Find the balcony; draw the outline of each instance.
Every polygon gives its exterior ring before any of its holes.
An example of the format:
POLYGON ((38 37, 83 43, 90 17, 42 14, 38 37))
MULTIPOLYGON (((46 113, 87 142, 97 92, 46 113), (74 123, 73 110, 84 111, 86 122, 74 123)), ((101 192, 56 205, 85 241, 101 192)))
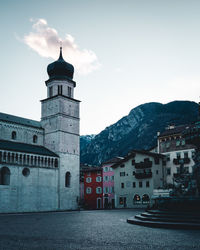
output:
POLYGON ((152 176, 152 172, 148 172, 150 173, 135 173, 135 178, 140 179, 144 179, 153 177, 152 176))
POLYGON ((190 158, 175 158, 174 157, 173 162, 175 165, 184 164, 189 164, 190 162, 190 158))
POLYGON ((145 162, 135 163, 135 168, 138 169, 142 169, 151 168, 152 166, 152 161, 143 161, 145 162))

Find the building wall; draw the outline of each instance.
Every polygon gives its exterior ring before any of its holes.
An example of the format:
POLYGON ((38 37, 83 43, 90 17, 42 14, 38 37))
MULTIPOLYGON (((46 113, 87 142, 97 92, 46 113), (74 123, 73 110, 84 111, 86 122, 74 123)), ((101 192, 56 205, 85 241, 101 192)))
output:
POLYGON ((0 212, 28 212, 49 211, 58 209, 58 168, 41 168, 32 166, 32 167, 5 164, 1 163, 0 165, 0 169, 3 167, 7 167, 10 171, 10 185, 0 185, 0 212), (27 176, 23 176, 22 172, 25 167, 29 169, 31 173, 27 176))
POLYGON ((114 202, 115 197, 114 192, 114 172, 111 166, 113 165, 113 163, 110 163, 102 165, 103 177, 103 208, 107 208, 110 207, 114 208, 115 200, 114 202))
POLYGON ((16 139, 13 141, 24 143, 38 145, 44 145, 44 131, 41 127, 41 129, 32 127, 30 125, 30 127, 18 124, 11 123, 2 121, 0 121, 0 140, 8 140, 8 141, 12 140, 12 132, 15 131, 16 133, 16 139), (36 135, 37 137, 37 143, 34 143, 33 140, 33 136, 36 135))
POLYGON ((167 158, 166 164, 166 183, 169 184, 173 184, 174 182, 174 174, 176 174, 178 173, 180 168, 180 164, 176 164, 174 163, 174 159, 177 159, 177 154, 180 154, 180 156, 183 160, 184 156, 184 153, 186 153, 188 154, 189 162, 184 164, 184 167, 188 173, 192 173, 193 169, 192 166, 193 168, 194 163, 193 158, 192 158, 195 151, 194 147, 193 149, 180 150, 164 153, 162 154, 166 155, 166 160, 167 158))
POLYGON ((114 186, 115 192, 115 198, 116 202, 115 205, 117 208, 121 208, 128 207, 126 208, 142 207, 147 206, 146 202, 142 203, 142 201, 134 202, 133 200, 135 195, 139 195, 141 200, 144 194, 149 196, 150 199, 153 194, 153 190, 163 186, 163 169, 162 162, 161 158, 159 164, 155 164, 154 157, 147 155, 137 154, 134 157, 128 160, 116 168, 114 168, 114 176, 115 182, 114 186), (148 178, 138 179, 136 178, 134 173, 138 171, 138 169, 136 169, 134 164, 131 163, 133 159, 137 163, 144 161, 145 158, 149 158, 150 161, 152 161, 152 166, 150 169, 152 173, 152 178, 148 178), (120 205, 120 200, 124 199, 127 201, 122 203, 122 201, 120 205), (122 172, 126 173, 124 176, 120 176, 122 172), (124 188, 122 188, 122 183, 124 184, 124 188), (149 187, 146 186, 148 181, 149 187), (140 187, 140 183, 142 183, 142 187, 140 187))
POLYGON ((103 206, 103 191, 102 193, 103 186, 102 175, 102 171, 88 171, 84 172, 84 199, 85 207, 88 209, 101 209, 103 206), (97 188, 101 187, 101 192, 99 193, 97 193, 97 188), (96 177, 101 177, 101 181, 99 182, 98 183, 96 177), (91 188, 91 193, 87 193, 87 189, 90 188, 91 188), (89 182, 88 183, 87 178, 91 178, 91 181, 89 182), (100 200, 100 205, 98 208, 98 200, 100 200))

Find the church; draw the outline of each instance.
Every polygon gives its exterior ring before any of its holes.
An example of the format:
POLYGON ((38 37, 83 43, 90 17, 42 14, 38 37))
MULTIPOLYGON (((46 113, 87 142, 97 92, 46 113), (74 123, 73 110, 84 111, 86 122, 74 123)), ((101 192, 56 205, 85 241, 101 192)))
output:
POLYGON ((76 83, 73 79, 74 67, 63 59, 62 52, 62 48, 60 48, 60 55, 58 60, 48 65, 47 70, 49 78, 46 82, 47 92, 47 98, 41 101, 41 121, 37 121, 11 115, 10 114, 0 113, 0 213, 19 212, 28 212, 51 211, 68 210, 77 209, 79 197, 79 176, 80 156, 79 107, 80 101, 74 98, 74 90, 76 83))

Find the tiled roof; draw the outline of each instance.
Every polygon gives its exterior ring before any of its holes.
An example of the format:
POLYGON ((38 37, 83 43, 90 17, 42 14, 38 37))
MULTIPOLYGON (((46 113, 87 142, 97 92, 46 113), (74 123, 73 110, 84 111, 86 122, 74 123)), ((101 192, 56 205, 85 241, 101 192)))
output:
POLYGON ((0 120, 13 123, 19 124, 23 125, 28 126, 39 128, 43 128, 41 126, 41 123, 38 121, 33 120, 20 117, 11 115, 9 114, 4 113, 0 113, 0 120))
POLYGON ((122 160, 124 158, 122 157, 115 157, 107 161, 102 163, 102 165, 112 163, 116 163, 122 160))
POLYGON ((29 153, 41 155, 56 157, 58 157, 58 155, 48 149, 43 146, 34 145, 22 143, 10 141, 2 140, 0 140, 0 149, 3 150, 16 151, 18 152, 29 153))

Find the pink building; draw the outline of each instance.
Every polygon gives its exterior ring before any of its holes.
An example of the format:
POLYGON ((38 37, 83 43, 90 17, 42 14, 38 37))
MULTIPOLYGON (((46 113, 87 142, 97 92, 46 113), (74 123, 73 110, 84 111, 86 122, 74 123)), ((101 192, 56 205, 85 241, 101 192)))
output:
POLYGON ((112 165, 123 159, 120 157, 115 157, 110 160, 106 161, 107 162, 102 163, 103 177, 103 208, 107 209, 108 208, 115 208, 115 201, 114 184, 114 172, 112 168, 112 165))

